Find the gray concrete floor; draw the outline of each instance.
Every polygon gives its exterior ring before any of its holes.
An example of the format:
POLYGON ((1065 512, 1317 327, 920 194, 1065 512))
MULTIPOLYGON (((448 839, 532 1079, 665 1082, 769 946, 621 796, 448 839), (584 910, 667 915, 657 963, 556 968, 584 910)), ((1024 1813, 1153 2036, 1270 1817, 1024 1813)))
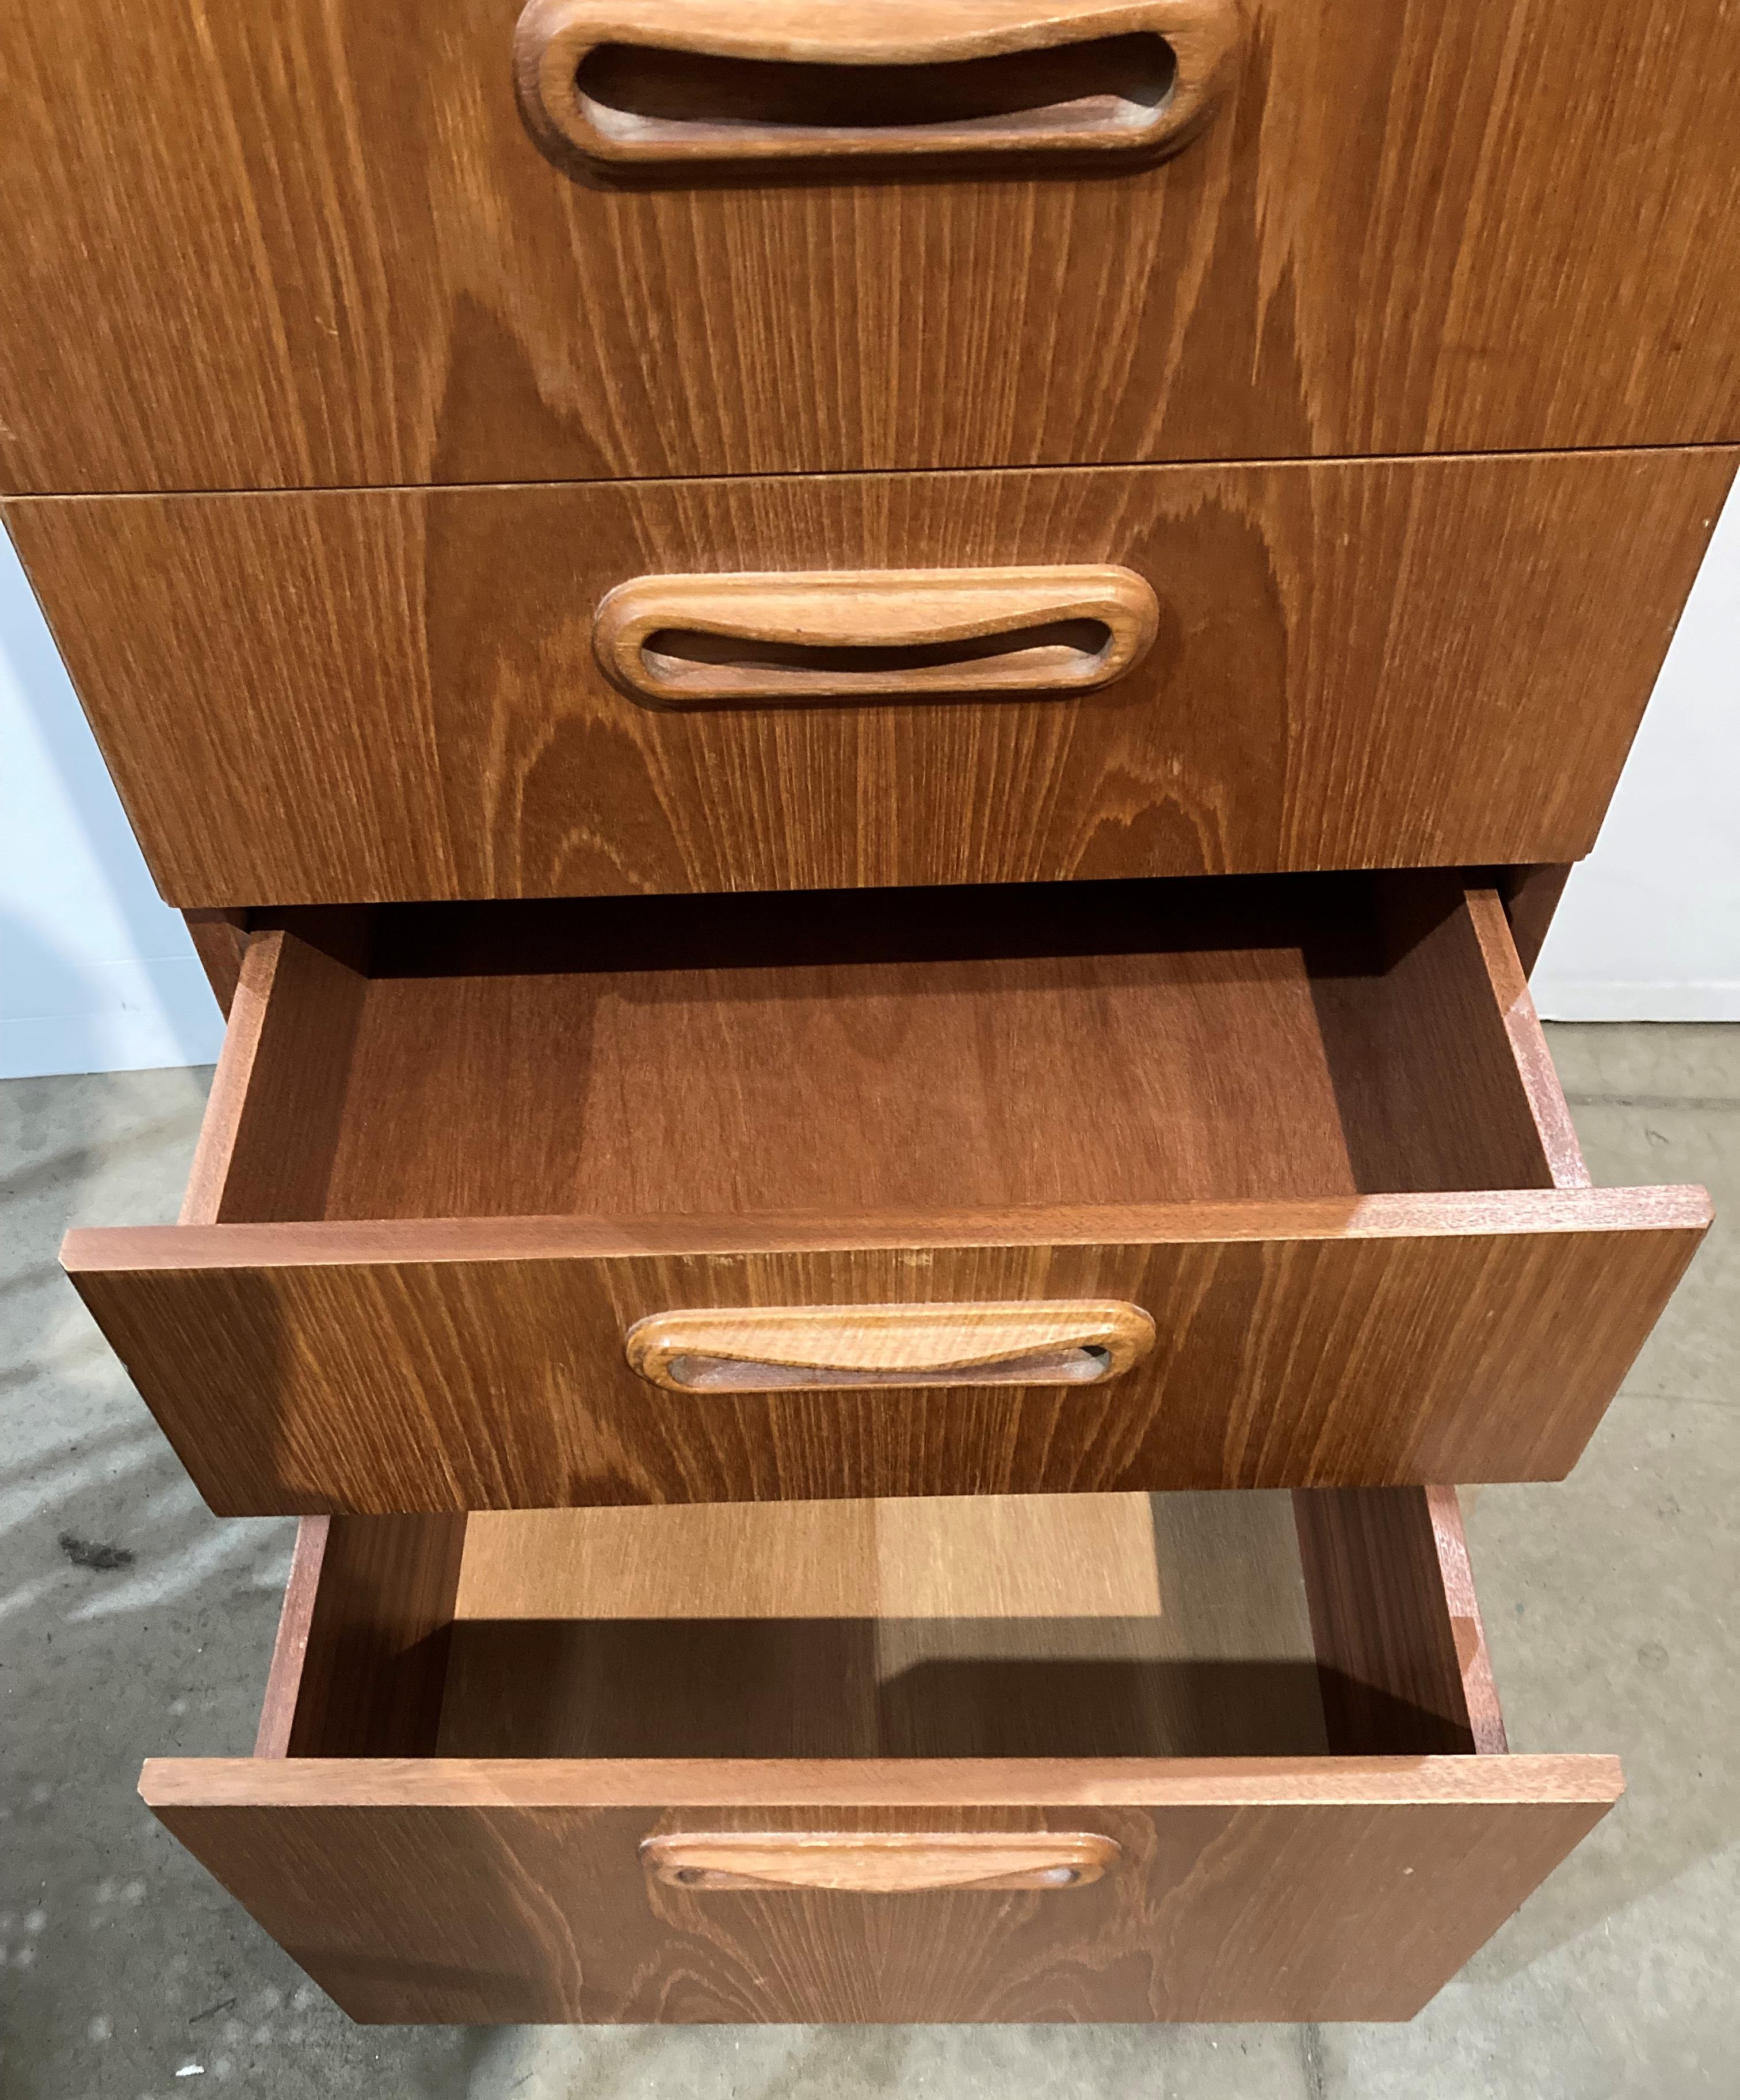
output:
MULTIPOLYGON (((5 1752, 0 1762, 0 2091, 10 2100, 131 2100, 212 2089, 269 2096, 735 2095, 910 2095, 1288 2099, 1740 2094, 1740 1231, 1721 1224, 1569 1484, 1484 1489, 1470 1519, 1473 1552, 1513 1747, 1618 1751, 1627 1764, 1628 1798, 1464 1973, 1408 2027, 582 2030, 355 2028, 150 1819, 133 1792, 145 1754, 236 1754, 250 1748, 294 1527, 289 1520, 219 1522, 209 1515, 55 1264, 66 1224, 173 1219, 209 1075, 167 1071, 11 1083, 0 1089, 10 1194, 0 1293, 0 1668, 5 1752)), ((1586 1027, 1550 1031, 1594 1176, 1608 1182, 1702 1180, 1740 1219, 1740 1029, 1586 1027)))

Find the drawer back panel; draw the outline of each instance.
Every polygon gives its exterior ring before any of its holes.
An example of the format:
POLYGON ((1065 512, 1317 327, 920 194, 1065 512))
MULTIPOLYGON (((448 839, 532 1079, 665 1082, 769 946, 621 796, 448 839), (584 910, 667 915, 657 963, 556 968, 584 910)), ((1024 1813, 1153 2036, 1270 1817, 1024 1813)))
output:
POLYGON ((1590 849, 1735 463, 1715 449, 1542 457, 387 492, 12 501, 5 511, 161 891, 181 907, 1012 881, 1349 867, 1570 861, 1590 849), (649 704, 609 682, 594 648, 594 616, 605 597, 639 575, 1117 564, 1159 610, 1151 644, 1132 670, 1093 690, 677 707, 649 704))
POLYGON ((555 165, 522 121, 513 86, 515 0, 289 0, 278 7, 4 0, 9 120, 0 138, 0 278, 10 292, 0 344, 0 485, 24 492, 294 487, 1683 443, 1740 435, 1740 346, 1723 319, 1740 304, 1740 128, 1733 121, 1740 20, 1719 0, 1649 10, 1623 0, 1444 6, 1442 0, 1256 0, 1222 8, 1234 39, 1214 101, 1166 158, 1004 152, 990 165, 911 157, 592 171, 555 165))

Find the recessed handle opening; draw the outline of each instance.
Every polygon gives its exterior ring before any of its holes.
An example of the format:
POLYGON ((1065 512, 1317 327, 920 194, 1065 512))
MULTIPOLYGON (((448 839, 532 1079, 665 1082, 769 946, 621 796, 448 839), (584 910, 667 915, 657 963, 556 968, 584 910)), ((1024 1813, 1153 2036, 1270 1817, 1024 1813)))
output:
POLYGON ((766 1891, 815 1890, 878 1895, 945 1890, 1059 1890, 1090 1885, 1119 1864, 1122 1851, 1115 1840, 1097 1832, 892 1832, 846 1830, 699 1833, 652 1836, 642 1842, 640 1855, 651 1877, 667 1886, 689 1891, 766 1891))
POLYGON ((850 1388, 861 1387, 958 1385, 1090 1384, 1110 1376, 1111 1357, 1105 1348, 1089 1344, 1034 1352, 988 1362, 906 1369, 894 1379, 888 1370, 846 1365, 782 1363, 714 1355, 679 1353, 667 1359, 668 1382, 676 1388, 699 1392, 850 1388))
POLYGON ((879 158, 894 172, 902 162, 930 155, 1156 155, 1185 143, 1227 88, 1243 31, 1242 0, 975 0, 832 1, 806 10, 788 0, 528 0, 514 35, 514 76, 522 115, 539 148, 559 167, 581 161, 619 172, 710 163, 879 158))
POLYGON ((918 673, 988 665, 1026 680, 1077 682, 1101 668, 1114 643, 1111 630, 1104 621, 1084 620, 1035 624, 997 633, 929 642, 841 644, 786 642, 678 629, 658 629, 641 646, 648 676, 677 699, 693 677, 724 667, 742 674, 788 674, 825 682, 829 693, 842 696, 859 687, 867 695, 885 691, 918 673))
POLYGON ((634 1324, 625 1339, 626 1360, 638 1375, 669 1391, 687 1394, 1004 1385, 1090 1385, 1120 1375, 1145 1358, 1154 1343, 1154 1321, 1142 1308, 1122 1300, 991 1304, 753 1308, 683 1310, 653 1315, 634 1324))
POLYGON ((604 139, 627 148, 680 149, 700 132, 715 149, 779 137, 788 146, 828 154, 853 148, 934 150, 1078 133, 1089 139, 1152 130, 1175 86, 1178 68, 1173 48, 1158 34, 1135 33, 938 64, 823 64, 733 57, 626 43, 607 43, 587 53, 576 70, 573 91, 583 119, 604 139))
POLYGON ((1081 692, 1111 684, 1139 664, 1158 631, 1159 609, 1150 585, 1132 570, 1107 565, 992 570, 839 571, 642 577, 618 586, 602 602, 594 620, 594 646, 601 667, 618 686, 640 701, 673 708, 1081 692))

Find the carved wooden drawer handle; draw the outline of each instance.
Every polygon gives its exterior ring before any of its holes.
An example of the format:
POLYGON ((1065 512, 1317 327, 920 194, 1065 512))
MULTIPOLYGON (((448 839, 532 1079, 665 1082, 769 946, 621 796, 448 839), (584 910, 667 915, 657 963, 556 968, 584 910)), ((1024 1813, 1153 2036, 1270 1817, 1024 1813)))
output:
POLYGON ((673 1311, 643 1318, 629 1329, 625 1343, 629 1365, 639 1376, 667 1390, 686 1393, 951 1385, 1097 1383, 1127 1370, 1148 1354, 1155 1336, 1152 1318, 1134 1304, 1108 1300, 967 1304, 904 1304, 673 1311))
POLYGON ((519 20, 513 59, 520 108, 534 139, 552 160, 627 167, 710 161, 1022 152, 1158 153, 1184 143, 1226 88, 1241 35, 1239 0, 530 0, 519 20))
POLYGON ((775 1832, 659 1836, 645 1840, 640 1851, 650 1873, 661 1882, 682 1888, 716 1890, 828 1890, 867 1893, 1066 1888, 1096 1882, 1121 1855, 1115 1841, 1096 1833, 789 1833, 775 1832))
POLYGON ((678 708, 1038 692, 1075 693, 1102 686, 1128 673, 1148 651, 1158 627, 1158 607, 1150 585, 1132 571, 1108 565, 951 571, 899 571, 644 576, 617 586, 598 606, 593 638, 600 666, 618 686, 643 703, 678 708))

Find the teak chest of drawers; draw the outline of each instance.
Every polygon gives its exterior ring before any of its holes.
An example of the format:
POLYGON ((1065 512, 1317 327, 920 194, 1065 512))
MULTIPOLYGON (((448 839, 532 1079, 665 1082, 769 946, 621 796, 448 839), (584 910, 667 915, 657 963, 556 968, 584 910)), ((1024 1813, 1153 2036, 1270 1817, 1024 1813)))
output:
POLYGON ((151 1762, 143 1791, 162 1820, 356 2018, 381 2020, 1335 2019, 1410 2016, 1618 1798, 1611 1758, 1508 1754, 1451 1481, 1559 1478, 1578 1458, 1709 1222, 1701 1189, 1592 1188, 1525 983, 1567 865, 1591 847, 1740 449, 1740 18, 1715 0, 1654 12, 1613 0, 360 0, 4 5, 2 505, 163 896, 184 911, 231 1021, 179 1225, 74 1232, 67 1268, 214 1509, 304 1517, 254 1757, 151 1762))

